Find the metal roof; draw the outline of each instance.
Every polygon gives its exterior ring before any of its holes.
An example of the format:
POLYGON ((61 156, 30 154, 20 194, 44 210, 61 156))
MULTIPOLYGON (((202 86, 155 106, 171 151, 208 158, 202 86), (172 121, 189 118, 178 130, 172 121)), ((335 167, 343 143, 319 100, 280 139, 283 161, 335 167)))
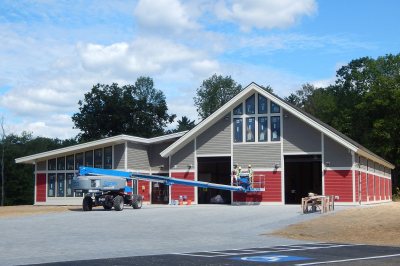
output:
POLYGON ((147 144, 152 144, 164 142, 175 138, 179 138, 184 135, 188 131, 184 131, 180 132, 157 137, 151 138, 144 138, 126 135, 119 135, 98 140, 80 144, 71 146, 49 151, 18 158, 14 159, 16 163, 35 163, 36 160, 50 158, 48 157, 60 156, 64 154, 68 154, 74 152, 78 152, 90 148, 103 147, 107 145, 114 144, 124 143, 126 141, 134 142, 149 145, 147 144))

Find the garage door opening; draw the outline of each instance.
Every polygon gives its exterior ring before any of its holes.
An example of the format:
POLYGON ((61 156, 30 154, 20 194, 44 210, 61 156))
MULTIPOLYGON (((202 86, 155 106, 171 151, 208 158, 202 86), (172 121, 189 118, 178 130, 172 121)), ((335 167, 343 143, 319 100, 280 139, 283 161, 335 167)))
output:
MULTIPOLYGON (((151 203, 154 204, 168 204, 169 202, 169 186, 166 185, 162 183, 155 182, 151 182, 151 203)), ((168 174, 160 173, 155 175, 164 176, 168 176, 168 174)))
MULTIPOLYGON (((198 180, 201 181, 221 184, 230 185, 231 183, 231 157, 201 157, 197 159, 198 161, 198 180)), ((231 193, 230 191, 215 189, 198 188, 198 203, 201 204, 219 203, 220 204, 231 204, 231 193)))
POLYGON ((285 172, 285 204, 301 204, 301 198, 307 196, 309 192, 320 194, 322 194, 322 161, 320 155, 291 155, 289 156, 284 156, 284 160, 285 164, 284 166, 285 172))

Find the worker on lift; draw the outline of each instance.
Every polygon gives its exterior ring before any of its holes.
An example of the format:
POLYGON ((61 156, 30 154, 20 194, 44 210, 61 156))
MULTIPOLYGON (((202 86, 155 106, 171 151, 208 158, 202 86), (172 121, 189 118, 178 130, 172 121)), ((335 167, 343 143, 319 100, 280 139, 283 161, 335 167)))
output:
POLYGON ((238 185, 239 183, 241 172, 241 167, 236 164, 234 164, 232 173, 233 183, 233 184, 238 185))
POLYGON ((251 165, 249 163, 248 168, 248 173, 249 183, 251 187, 253 183, 253 170, 251 165))

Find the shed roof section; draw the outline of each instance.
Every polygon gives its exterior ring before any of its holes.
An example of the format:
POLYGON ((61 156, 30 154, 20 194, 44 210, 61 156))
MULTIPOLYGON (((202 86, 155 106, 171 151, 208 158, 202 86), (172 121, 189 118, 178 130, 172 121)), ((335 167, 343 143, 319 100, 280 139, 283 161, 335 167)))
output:
POLYGON ((393 169, 394 165, 388 162, 340 132, 300 109, 285 101, 281 98, 265 90, 260 86, 253 82, 228 102, 211 115, 202 121, 194 128, 163 151, 161 152, 161 156, 168 157, 176 152, 210 127, 221 118, 225 116, 239 103, 256 92, 268 98, 272 101, 281 106, 285 110, 336 141, 354 152, 371 159, 386 166, 387 167, 393 169))
POLYGON ((34 163, 35 161, 45 159, 56 156, 59 156, 73 152, 77 152, 85 150, 89 148, 93 148, 102 147, 115 144, 123 143, 126 141, 137 143, 146 144, 155 144, 168 141, 182 136, 188 131, 180 132, 152 138, 144 138, 126 135, 120 135, 102 139, 85 143, 58 149, 40 153, 15 159, 16 163, 34 163))

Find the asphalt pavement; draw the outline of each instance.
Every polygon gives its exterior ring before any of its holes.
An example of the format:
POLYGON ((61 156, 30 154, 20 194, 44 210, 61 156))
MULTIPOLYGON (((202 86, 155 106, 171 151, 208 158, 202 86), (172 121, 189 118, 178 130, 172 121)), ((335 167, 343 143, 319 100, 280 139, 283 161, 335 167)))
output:
POLYGON ((149 256, 144 256, 91 260, 74 261, 44 264, 54 266, 65 266, 69 265, 84 266, 117 265, 180 265, 184 266, 189 265, 278 265, 302 266, 323 265, 400 265, 400 248, 396 247, 388 247, 364 245, 357 245, 337 243, 305 243, 307 244, 288 245, 284 245, 269 247, 260 247, 241 249, 237 249, 214 251, 208 251, 189 253, 184 253, 149 256))
POLYGON ((110 211, 105 211, 100 207, 91 212, 83 212, 79 210, 26 217, 0 219, 1 236, 0 241, 0 265, 18 265, 70 261, 104 259, 139 256, 194 252, 208 250, 235 249, 305 243, 301 241, 261 235, 290 224, 314 218, 321 214, 301 214, 299 205, 261 206, 201 205, 183 206, 164 206, 146 205, 140 210, 125 208, 122 212, 110 211))

